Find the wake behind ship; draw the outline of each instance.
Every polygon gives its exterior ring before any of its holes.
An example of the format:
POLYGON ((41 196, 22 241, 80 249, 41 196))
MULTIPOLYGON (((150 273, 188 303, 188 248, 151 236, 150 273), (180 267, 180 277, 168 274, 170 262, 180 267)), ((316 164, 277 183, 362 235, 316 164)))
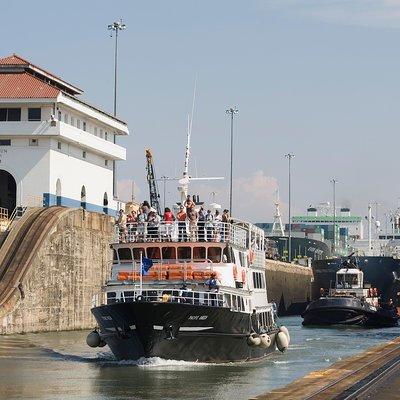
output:
POLYGON ((259 360, 277 349, 284 351, 289 345, 289 335, 286 328, 277 326, 273 306, 266 298, 264 232, 250 223, 234 220, 230 223, 220 223, 211 230, 201 225, 193 232, 185 222, 162 222, 156 232, 145 224, 128 226, 129 233, 112 245, 114 256, 111 277, 105 287, 107 304, 91 309, 101 330, 90 333, 86 342, 93 347, 108 345, 117 359, 138 359, 142 357, 156 357, 189 361, 210 362, 225 362, 259 360), (152 265, 144 276, 142 258, 152 265))

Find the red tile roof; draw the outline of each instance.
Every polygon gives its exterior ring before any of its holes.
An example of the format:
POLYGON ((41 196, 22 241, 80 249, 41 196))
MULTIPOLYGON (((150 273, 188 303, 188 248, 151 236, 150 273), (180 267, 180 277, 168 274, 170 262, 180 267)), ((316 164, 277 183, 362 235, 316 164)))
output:
POLYGON ((60 92, 60 90, 25 72, 21 73, 10 73, 0 74, 0 98, 7 98, 11 99, 18 98, 56 98, 60 92))
POLYGON ((0 59, 0 65, 29 65, 29 62, 20 57, 15 54, 12 55, 7 57, 1 58, 0 59))
POLYGON ((16 54, 15 53, 11 55, 0 59, 0 75, 3 71, 18 70, 24 70, 47 79, 51 80, 54 85, 60 87, 67 92, 74 95, 83 93, 83 91, 77 87, 69 83, 55 75, 47 71, 42 68, 37 66, 16 54))

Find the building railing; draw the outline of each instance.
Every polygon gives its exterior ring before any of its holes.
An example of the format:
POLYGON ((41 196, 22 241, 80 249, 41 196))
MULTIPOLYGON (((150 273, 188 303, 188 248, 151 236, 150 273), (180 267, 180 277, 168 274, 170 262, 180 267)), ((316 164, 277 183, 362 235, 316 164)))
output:
POLYGON ((150 242, 230 242, 242 247, 248 247, 246 229, 231 223, 201 221, 193 224, 188 221, 179 221, 169 222, 163 221, 155 224, 150 222, 120 224, 116 226, 115 237, 115 241, 121 243, 128 243, 137 242, 141 243, 150 242))

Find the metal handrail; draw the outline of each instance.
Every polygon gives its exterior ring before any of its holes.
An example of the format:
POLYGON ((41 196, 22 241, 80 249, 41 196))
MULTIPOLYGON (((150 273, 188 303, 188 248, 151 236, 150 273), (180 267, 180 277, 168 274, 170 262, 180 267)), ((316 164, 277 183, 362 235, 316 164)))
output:
POLYGON ((224 299, 223 294, 215 291, 194 291, 181 289, 179 290, 158 290, 156 295, 147 295, 147 292, 155 292, 155 290, 151 290, 135 291, 132 296, 125 296, 125 293, 120 299, 108 299, 106 303, 110 304, 116 302, 125 302, 144 301, 162 303, 179 303, 193 305, 203 305, 215 307, 229 307, 224 299), (181 292, 180 294, 176 295, 172 292, 181 292))
POLYGON ((5 227, 5 231, 9 231, 14 221, 20 219, 24 214, 27 208, 26 206, 17 206, 13 211, 5 227))
POLYGON ((230 242, 243 247, 248 247, 246 230, 242 227, 234 224, 217 221, 199 221, 193 224, 188 221, 162 221, 157 223, 145 222, 138 222, 122 224, 117 224, 115 228, 115 236, 114 240, 119 243, 130 243, 135 242, 139 243, 154 242, 230 242))

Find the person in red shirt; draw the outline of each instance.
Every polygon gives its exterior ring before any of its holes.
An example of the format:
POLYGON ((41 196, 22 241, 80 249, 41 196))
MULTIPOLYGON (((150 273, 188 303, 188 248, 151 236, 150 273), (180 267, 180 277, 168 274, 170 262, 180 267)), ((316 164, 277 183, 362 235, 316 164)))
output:
POLYGON ((178 228, 179 236, 178 240, 182 242, 186 242, 187 240, 186 220, 186 214, 185 209, 183 205, 181 205, 180 208, 179 212, 177 214, 178 224, 178 228))
POLYGON ((173 221, 175 221, 175 217, 173 213, 171 212, 170 208, 166 207, 164 212, 163 219, 165 226, 165 233, 167 241, 171 241, 173 224, 172 226, 173 221))

